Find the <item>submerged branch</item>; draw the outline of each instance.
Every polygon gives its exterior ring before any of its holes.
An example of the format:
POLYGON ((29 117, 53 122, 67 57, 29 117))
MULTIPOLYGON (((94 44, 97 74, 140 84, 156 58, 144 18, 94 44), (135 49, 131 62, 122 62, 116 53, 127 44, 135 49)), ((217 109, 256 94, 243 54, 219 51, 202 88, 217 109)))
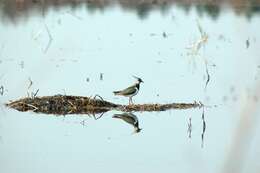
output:
POLYGON ((204 105, 200 102, 188 103, 180 103, 158 104, 145 104, 123 105, 116 104, 103 100, 100 96, 92 98, 88 97, 76 96, 54 95, 56 96, 33 97, 29 97, 23 98, 9 103, 5 105, 19 111, 30 111, 48 114, 59 114, 63 115, 68 114, 97 114, 106 112, 112 110, 117 110, 126 112, 137 111, 163 111, 171 109, 185 109, 201 107, 204 105))

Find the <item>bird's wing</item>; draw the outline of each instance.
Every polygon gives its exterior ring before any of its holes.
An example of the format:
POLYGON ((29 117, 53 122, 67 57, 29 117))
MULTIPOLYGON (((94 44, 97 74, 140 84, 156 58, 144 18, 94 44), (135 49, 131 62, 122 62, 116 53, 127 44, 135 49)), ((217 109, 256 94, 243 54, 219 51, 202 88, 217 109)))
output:
POLYGON ((130 95, 135 93, 137 89, 135 86, 130 86, 132 87, 129 87, 125 89, 120 91, 120 94, 125 95, 130 95))
POLYGON ((135 119, 127 114, 123 113, 124 114, 114 114, 113 118, 117 118, 121 119, 126 122, 134 126, 135 122, 136 122, 135 119))

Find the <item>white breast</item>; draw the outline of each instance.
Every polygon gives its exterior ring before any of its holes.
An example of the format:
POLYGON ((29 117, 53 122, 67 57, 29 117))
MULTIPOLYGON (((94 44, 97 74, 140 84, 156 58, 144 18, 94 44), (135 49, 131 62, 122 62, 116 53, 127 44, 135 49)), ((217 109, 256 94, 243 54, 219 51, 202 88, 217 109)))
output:
POLYGON ((130 97, 132 97, 136 95, 137 95, 138 91, 139 91, 137 87, 135 87, 135 92, 131 95, 127 96, 130 97))

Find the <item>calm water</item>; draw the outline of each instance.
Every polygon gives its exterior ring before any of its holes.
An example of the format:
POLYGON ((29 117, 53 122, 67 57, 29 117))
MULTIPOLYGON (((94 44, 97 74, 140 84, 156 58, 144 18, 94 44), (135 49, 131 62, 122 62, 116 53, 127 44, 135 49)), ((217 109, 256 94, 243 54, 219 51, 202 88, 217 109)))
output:
POLYGON ((230 172, 259 172, 260 138, 259 100, 260 96, 256 86, 260 81, 260 17, 257 13, 249 18, 245 15, 237 15, 232 9, 224 8, 215 18, 208 14, 202 15, 192 6, 188 13, 178 6, 170 6, 165 12, 153 10, 143 17, 132 11, 115 6, 102 10, 90 10, 83 5, 75 9, 67 7, 46 10, 43 16, 37 12, 24 15, 17 14, 16 19, 12 20, 1 13, 0 30, 0 84, 3 88, 3 95, 0 95, 1 108, 0 121, 0 171, 4 173, 21 172, 27 173, 38 172, 148 172, 178 172, 182 173, 191 172, 230 172), (30 112, 18 112, 5 107, 4 103, 26 96, 28 92, 34 92, 39 89, 38 96, 61 94, 91 96, 98 94, 105 99, 116 103, 127 104, 128 99, 114 96, 112 91, 125 88, 134 82, 132 75, 140 76, 144 81, 139 93, 134 99, 134 103, 159 103, 200 101, 209 106, 204 109, 206 128, 203 134, 202 109, 178 110, 150 113, 133 113, 138 116, 141 132, 133 135, 133 127, 121 120, 111 118, 116 112, 107 112, 98 120, 86 115, 52 116, 30 112), (199 24, 209 39, 195 50, 188 49, 200 40, 199 24), (259 106, 257 110, 241 116, 247 105, 259 106), (206 88, 207 70, 210 78, 206 88), (189 134, 189 119, 190 117, 192 126, 189 134), (28 90, 30 79, 34 83, 28 90), (244 140, 242 144, 236 143, 240 139, 244 140), (103 80, 99 79, 102 72, 103 80))

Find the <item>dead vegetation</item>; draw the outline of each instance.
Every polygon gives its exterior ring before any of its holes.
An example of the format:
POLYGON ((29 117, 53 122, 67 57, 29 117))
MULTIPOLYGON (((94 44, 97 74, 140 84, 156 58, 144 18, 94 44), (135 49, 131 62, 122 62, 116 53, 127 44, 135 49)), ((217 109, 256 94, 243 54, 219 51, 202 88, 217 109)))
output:
POLYGON ((40 113, 65 115, 66 114, 97 114, 106 112, 112 110, 117 110, 126 112, 139 111, 163 111, 171 109, 185 109, 201 107, 204 105, 200 102, 188 103, 181 103, 159 104, 143 104, 123 105, 115 104, 104 100, 99 96, 95 96, 94 98, 88 97, 76 96, 58 95, 53 96, 35 97, 28 97, 13 101, 5 105, 11 108, 15 109, 19 111, 31 111, 40 113))
POLYGON ((203 106, 203 104, 199 102, 200 103, 196 102, 192 103, 178 103, 160 104, 138 104, 123 106, 118 106, 119 110, 127 112, 134 111, 165 111, 171 109, 187 109, 201 107, 203 106))
POLYGON ((6 105, 19 111, 30 111, 43 113, 50 114, 81 114, 96 113, 100 113, 105 112, 118 106, 114 104, 103 100, 88 97, 74 96, 58 95, 54 95, 56 96, 34 97, 35 98, 29 97, 23 98, 16 101, 11 102, 7 104, 6 105))

